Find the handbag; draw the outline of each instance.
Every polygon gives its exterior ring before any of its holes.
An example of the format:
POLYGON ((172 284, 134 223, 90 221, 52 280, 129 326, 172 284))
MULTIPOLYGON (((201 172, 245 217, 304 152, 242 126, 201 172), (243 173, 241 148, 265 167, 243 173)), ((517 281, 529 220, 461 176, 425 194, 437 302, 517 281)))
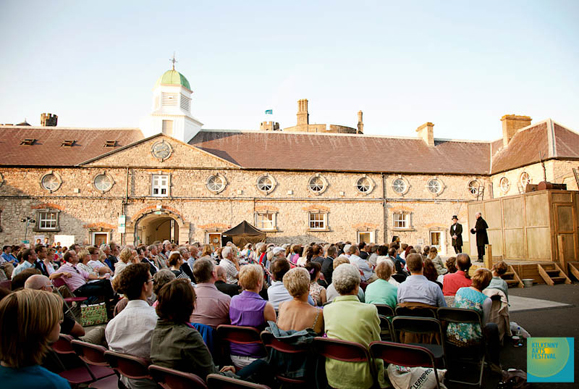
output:
POLYGON ((98 324, 107 323, 107 312, 106 307, 104 302, 99 304, 85 305, 81 305, 81 311, 80 324, 84 327, 89 326, 93 326, 98 324))

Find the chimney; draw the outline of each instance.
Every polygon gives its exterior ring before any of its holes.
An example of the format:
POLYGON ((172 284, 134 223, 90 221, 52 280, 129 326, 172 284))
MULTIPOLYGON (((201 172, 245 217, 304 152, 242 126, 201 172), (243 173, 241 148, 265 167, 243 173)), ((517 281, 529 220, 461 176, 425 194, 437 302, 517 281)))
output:
POLYGON ((430 122, 428 122, 416 128, 416 131, 420 137, 424 140, 428 147, 433 147, 434 145, 434 141, 433 130, 434 124, 430 122))
POLYGON ((302 99, 298 101, 297 126, 304 125, 308 125, 309 123, 308 103, 308 99, 302 99))
POLYGON ((503 147, 507 148, 510 141, 519 129, 526 127, 531 125, 531 117, 527 116, 508 115, 504 115, 501 119, 502 124, 503 136, 503 147))
POLYGON ((263 131, 279 131, 280 129, 279 122, 267 121, 265 121, 260 123, 260 130, 263 131))
POLYGON ((363 134, 364 129, 363 118, 363 113, 360 109, 360 111, 358 111, 358 115, 357 132, 359 134, 363 134))
POLYGON ((54 114, 48 113, 42 113, 41 116, 41 126, 46 127, 50 126, 51 127, 55 127, 57 126, 57 122, 58 116, 54 114))

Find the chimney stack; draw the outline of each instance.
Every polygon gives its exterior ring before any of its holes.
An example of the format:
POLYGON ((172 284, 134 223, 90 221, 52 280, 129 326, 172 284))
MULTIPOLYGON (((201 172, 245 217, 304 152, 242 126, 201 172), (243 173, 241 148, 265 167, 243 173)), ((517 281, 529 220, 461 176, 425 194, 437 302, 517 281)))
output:
POLYGON ((308 99, 300 99, 302 100, 298 100, 298 105, 297 122, 297 126, 304 125, 308 125, 309 123, 308 103, 308 99))
POLYGON ((502 124, 503 136, 503 147, 507 148, 510 141, 519 129, 526 127, 531 125, 531 117, 527 116, 508 115, 504 115, 501 119, 502 124))
POLYGON ((434 124, 430 122, 428 122, 416 128, 416 131, 420 137, 424 140, 428 147, 433 147, 434 145, 434 141, 433 130, 434 124))
POLYGON ((364 129, 363 116, 363 112, 360 110, 358 113, 357 134, 363 134, 364 129))
POLYGON ((46 127, 56 127, 57 125, 58 116, 54 114, 48 113, 42 113, 41 116, 41 126, 46 127))

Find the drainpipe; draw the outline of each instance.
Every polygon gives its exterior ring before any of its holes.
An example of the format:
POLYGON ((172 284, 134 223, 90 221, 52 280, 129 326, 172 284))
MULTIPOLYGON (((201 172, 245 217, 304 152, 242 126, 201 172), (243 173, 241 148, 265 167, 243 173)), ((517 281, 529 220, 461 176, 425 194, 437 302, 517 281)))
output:
POLYGON ((383 234, 384 244, 387 244, 388 239, 387 238, 387 217, 386 196, 386 181, 384 173, 381 173, 382 183, 383 194, 382 194, 383 216, 383 223, 384 229, 383 234))

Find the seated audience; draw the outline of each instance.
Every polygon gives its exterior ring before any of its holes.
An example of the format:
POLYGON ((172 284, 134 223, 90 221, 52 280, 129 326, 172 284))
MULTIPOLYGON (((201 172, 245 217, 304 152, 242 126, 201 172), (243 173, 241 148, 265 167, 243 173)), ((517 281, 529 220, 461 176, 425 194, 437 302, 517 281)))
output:
POLYGON ((229 284, 237 284, 238 282, 240 267, 238 259, 236 257, 232 248, 227 246, 222 249, 221 254, 223 259, 220 261, 219 265, 225 270, 227 282, 229 284))
MULTIPOLYGON (((232 297, 239 294, 240 292, 239 286, 236 284, 228 284, 225 271, 222 266, 216 266, 215 271, 216 269, 217 279, 215 285, 217 289, 226 294, 232 297)), ((215 263, 214 259, 211 261, 215 263)))
POLYGON ((326 288, 332 283, 333 263, 334 259, 338 257, 337 252, 337 247, 333 245, 326 248, 326 256, 323 260, 322 264, 321 271, 324 277, 324 283, 319 282, 326 288))
MULTIPOLYGON (((333 283, 328 286, 326 293, 328 303, 331 302, 339 295, 333 283)), ((335 271, 337 267, 341 265, 350 263, 348 258, 344 256, 340 256, 333 261, 334 271, 335 271)), ((365 302, 365 294, 362 288, 358 288, 358 298, 360 302, 365 302)))
POLYGON ((443 289, 443 294, 446 296, 454 296, 458 290, 463 287, 467 287, 471 286, 472 282, 468 274, 469 270, 471 266, 471 261, 469 255, 464 253, 459 253, 456 258, 456 272, 447 274, 444 276, 443 289))
POLYGON ((326 289, 318 283, 320 277, 321 271, 321 267, 320 263, 311 261, 306 264, 305 269, 309 272, 311 280, 310 285, 310 295, 314 301, 315 305, 320 306, 326 303, 326 289))
POLYGON ((13 270, 12 275, 12 279, 20 273, 21 271, 32 268, 36 268, 37 254, 35 250, 27 249, 23 251, 22 250, 21 255, 20 264, 13 270))
POLYGON ((355 265, 359 269, 361 273, 361 281, 367 282, 371 282, 377 278, 373 273, 367 261, 366 261, 359 257, 359 253, 360 253, 359 249, 357 245, 353 244, 354 245, 349 245, 345 246, 345 251, 351 264, 355 265))
POLYGON ((31 268, 24 270, 17 275, 12 279, 11 285, 11 289, 12 291, 16 291, 24 288, 26 280, 30 277, 34 275, 40 275, 42 274, 40 270, 35 268, 31 268))
MULTIPOLYGON (((232 325, 254 327, 260 331, 264 330, 267 325, 267 321, 276 321, 276 314, 273 305, 262 298, 259 294, 262 288, 264 281, 263 269, 258 265, 246 265, 241 268, 239 275, 239 284, 243 288, 243 292, 239 295, 235 296, 231 299, 229 315, 230 319, 232 325)), ((245 367, 258 358, 264 357, 263 351, 261 346, 256 344, 249 344, 245 345, 237 344, 231 344, 230 347, 232 360, 235 366, 239 368, 245 367)))
MULTIPOLYGON (((359 270, 352 264, 342 264, 334 270, 333 284, 340 295, 330 304, 324 308, 324 324, 327 337, 359 343, 367 347, 371 342, 380 340, 380 321, 378 316, 377 309, 374 305, 361 303, 357 297, 360 281, 359 270)), ((333 388, 369 388, 373 386, 374 378, 367 363, 344 362, 327 358, 325 367, 328 383, 333 388)), ((374 362, 380 387, 387 387, 385 378, 383 361, 376 358, 374 362)))
POLYGON ((132 259, 132 252, 130 248, 126 247, 120 252, 119 257, 119 261, 116 262, 114 266, 115 267, 114 271, 115 275, 115 277, 119 276, 122 271, 126 267, 131 263, 132 259))
POLYGON ((477 324, 463 323, 449 323, 447 330, 447 338, 450 343, 459 346, 466 346, 480 343, 483 338, 483 331, 486 339, 487 353, 493 371, 500 371, 500 347, 499 334, 497 324, 488 322, 491 312, 492 300, 481 292, 490 284, 492 277, 491 273, 488 269, 478 268, 472 277, 472 286, 461 288, 457 291, 454 302, 454 307, 474 310, 481 313, 483 329, 477 324))
POLYGON ((172 252, 169 256, 168 262, 169 268, 175 275, 177 279, 185 279, 191 281, 190 277, 186 273, 182 271, 182 265, 184 264, 184 260, 180 253, 176 251, 177 252, 172 252))
POLYGON ((423 274, 424 263, 421 255, 414 253, 407 256, 407 267, 411 274, 404 282, 399 285, 398 290, 398 301, 400 305, 402 303, 423 304, 434 307, 445 307, 446 303, 441 289, 437 284, 428 280, 423 274))
POLYGON ((277 321, 277 325, 281 330, 288 331, 292 330, 299 331, 309 328, 313 329, 317 333, 321 333, 323 329, 323 313, 321 309, 311 306, 308 302, 308 295, 309 297, 311 278, 309 272, 303 268, 297 267, 288 271, 283 278, 283 283, 286 289, 292 297, 292 300, 281 302, 279 306, 279 313, 277 321))
POLYGON ((288 256, 287 258, 293 265, 297 265, 297 263, 303 252, 303 248, 300 244, 295 244, 291 246, 291 252, 288 256))
POLYGON ((68 381, 40 366, 49 349, 49 345, 58 340, 60 331, 60 323, 62 319, 62 300, 55 294, 37 290, 25 289, 10 294, 0 301, 0 362, 0 381, 3 388, 43 389, 48 387, 53 388, 70 388, 68 381))
POLYGON ((447 273, 447 269, 444 266, 444 264, 441 258, 438 254, 438 250, 433 246, 431 246, 427 257, 429 259, 432 261, 435 267, 438 274, 438 275, 442 275, 447 273))
POLYGON ((442 290, 442 285, 438 280, 439 275, 434 264, 431 259, 427 258, 426 258, 424 259, 423 260, 424 265, 423 275, 430 281, 436 283, 442 290))
POLYGON ((367 286, 365 293, 365 302, 371 304, 386 304, 393 308, 395 308, 397 304, 397 295, 398 287, 391 284, 388 280, 391 278, 392 270, 391 266, 386 262, 381 262, 376 268, 377 280, 367 286))
MULTIPOLYGON (((127 265, 118 277, 117 282, 119 292, 123 293, 129 300, 126 307, 107 324, 105 331, 106 340, 110 349, 117 352, 133 355, 149 360, 151 349, 151 337, 157 321, 157 316, 154 309, 147 302, 147 298, 152 295, 153 287, 153 279, 150 273, 148 264, 139 263, 127 265)), ((141 388, 145 387, 156 388, 156 383, 150 380, 142 379, 128 379, 123 376, 123 382, 130 387, 136 387, 141 388)))
POLYGON ((204 324, 216 328, 221 324, 229 324, 229 308, 231 300, 230 296, 219 291, 215 285, 217 277, 215 266, 210 259, 197 259, 193 266, 193 274, 197 282, 195 289, 196 299, 194 312, 191 316, 190 321, 196 323, 204 324))
POLYGON ((82 249, 77 253, 79 260, 79 264, 78 262, 77 268, 84 271, 89 274, 96 276, 98 275, 96 271, 90 266, 89 267, 89 263, 91 260, 91 256, 88 250, 86 249, 82 249))
POLYGON ((142 246, 137 249, 137 250, 139 254, 139 258, 142 263, 145 263, 149 265, 150 271, 152 276, 156 276, 155 275, 159 269, 157 265, 154 260, 150 259, 151 255, 151 254, 148 247, 146 246, 142 246))
POLYGON ((153 276, 154 280, 153 293, 152 299, 154 302, 152 306, 155 308, 158 303, 158 294, 161 288, 166 284, 177 278, 176 277, 175 274, 166 268, 160 270, 153 276))
POLYGON ((492 274, 492 279, 487 289, 497 289, 503 292, 508 300, 508 285, 505 280, 502 279, 502 275, 506 273, 508 269, 508 265, 503 261, 501 261, 493 265, 492 274))

